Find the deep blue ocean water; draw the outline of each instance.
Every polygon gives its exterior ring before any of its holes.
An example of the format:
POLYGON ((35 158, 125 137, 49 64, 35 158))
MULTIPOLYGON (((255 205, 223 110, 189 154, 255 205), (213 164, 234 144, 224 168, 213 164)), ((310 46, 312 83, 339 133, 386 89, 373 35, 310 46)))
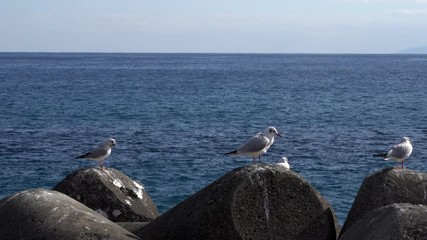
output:
POLYGON ((367 174, 396 164, 371 157, 373 153, 387 150, 403 136, 412 137, 414 150, 406 165, 410 169, 427 172, 427 55, 307 55, 219 54, 138 54, 0 53, 0 199, 21 190, 40 187, 51 188, 74 170, 84 167, 95 166, 96 162, 73 159, 78 155, 94 147, 105 138, 114 137, 118 144, 105 165, 118 169, 134 179, 141 181, 162 213, 236 167, 252 164, 249 157, 231 158, 223 154, 235 149, 249 137, 271 125, 275 127, 283 134, 263 157, 264 162, 275 163, 283 156, 287 156, 293 170, 311 182, 332 205, 341 223, 344 221, 359 187, 367 174))

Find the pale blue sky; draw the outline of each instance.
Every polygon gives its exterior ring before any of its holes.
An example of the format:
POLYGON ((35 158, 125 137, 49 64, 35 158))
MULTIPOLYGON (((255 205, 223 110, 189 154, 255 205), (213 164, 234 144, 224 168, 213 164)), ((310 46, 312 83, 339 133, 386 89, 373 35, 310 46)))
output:
POLYGON ((137 0, 0 0, 0 51, 77 52, 190 52, 237 53, 394 53, 407 48, 427 45, 427 0, 257 0, 159 0, 153 1, 137 0))

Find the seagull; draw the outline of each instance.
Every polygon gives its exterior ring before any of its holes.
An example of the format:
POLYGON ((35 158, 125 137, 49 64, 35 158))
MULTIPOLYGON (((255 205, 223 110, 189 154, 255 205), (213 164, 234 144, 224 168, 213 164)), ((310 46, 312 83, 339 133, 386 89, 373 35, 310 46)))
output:
POLYGON ((82 155, 77 157, 78 158, 84 158, 86 159, 98 161, 99 164, 101 168, 104 168, 103 163, 106 158, 110 156, 111 152, 111 148, 116 145, 116 141, 112 138, 107 138, 109 139, 104 140, 98 147, 93 150, 82 155))
POLYGON ((386 160, 393 160, 397 162, 401 162, 402 164, 402 170, 404 167, 404 161, 411 155, 413 148, 411 144, 411 140, 407 137, 403 137, 400 142, 392 147, 387 153, 381 153, 372 155, 382 157, 386 160))
POLYGON ((290 166, 288 162, 288 158, 286 157, 282 157, 280 160, 280 162, 276 163, 276 165, 284 168, 289 170, 290 168, 290 166))
POLYGON ((226 153, 226 155, 232 155, 237 156, 242 155, 254 157, 253 158, 254 163, 256 163, 256 157, 258 157, 260 162, 261 155, 267 152, 267 151, 274 142, 275 136, 281 137, 276 128, 270 126, 270 127, 266 128, 262 133, 258 133, 249 139, 248 138, 247 142, 238 147, 236 150, 226 153))

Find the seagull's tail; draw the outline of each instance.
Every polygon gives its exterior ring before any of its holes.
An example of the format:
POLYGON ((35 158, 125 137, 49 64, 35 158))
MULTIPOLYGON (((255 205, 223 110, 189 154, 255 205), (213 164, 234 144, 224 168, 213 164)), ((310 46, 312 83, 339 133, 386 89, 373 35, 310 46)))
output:
POLYGON ((224 154, 227 155, 237 155, 237 150, 232 151, 224 154))
POLYGON ((378 154, 373 154, 374 157, 381 157, 386 158, 387 154, 388 153, 376 153, 378 154))
POLYGON ((84 158, 89 154, 87 153, 76 157, 76 159, 84 158))

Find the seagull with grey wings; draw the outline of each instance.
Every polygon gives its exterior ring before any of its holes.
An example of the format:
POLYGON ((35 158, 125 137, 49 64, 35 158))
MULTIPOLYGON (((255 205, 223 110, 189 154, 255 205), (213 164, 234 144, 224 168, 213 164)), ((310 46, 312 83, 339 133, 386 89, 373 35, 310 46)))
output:
POLYGON ((77 157, 78 158, 82 158, 90 160, 94 160, 98 162, 100 167, 103 168, 103 164, 105 159, 109 157, 111 155, 112 147, 116 145, 116 141, 112 138, 107 138, 109 139, 104 140, 98 147, 89 152, 77 157))
POLYGON ((248 139, 245 143, 238 147, 236 150, 226 153, 226 155, 237 156, 243 155, 246 156, 252 156, 254 163, 256 163, 256 157, 258 157, 260 162, 262 154, 266 153, 271 146, 274 142, 274 137, 282 137, 274 127, 271 126, 267 128, 262 132, 258 133, 252 137, 248 139))
POLYGON ((385 161, 386 160, 392 160, 396 162, 401 162, 402 166, 403 169, 404 167, 404 161, 411 155, 413 148, 411 144, 411 140, 407 137, 403 137, 399 143, 395 145, 386 153, 373 154, 375 155, 373 156, 383 157, 385 161))

